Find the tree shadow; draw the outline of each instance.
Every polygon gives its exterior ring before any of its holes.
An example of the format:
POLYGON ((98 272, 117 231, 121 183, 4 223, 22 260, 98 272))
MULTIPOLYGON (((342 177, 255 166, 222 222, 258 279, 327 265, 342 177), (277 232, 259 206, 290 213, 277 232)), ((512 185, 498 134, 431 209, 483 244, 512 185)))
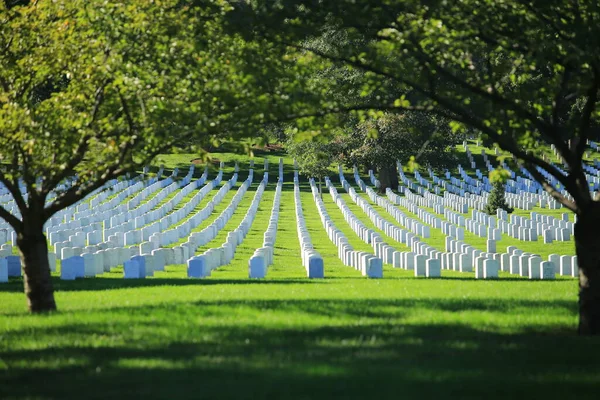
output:
MULTIPOLYGON (((106 277, 92 278, 82 278, 71 281, 62 280, 57 277, 52 277, 53 287, 55 291, 94 291, 148 287, 171 286, 201 286, 224 285, 258 285, 285 284, 313 284, 319 282, 316 280, 311 280, 307 278, 271 279, 231 279, 209 278, 205 279, 183 278, 160 278, 130 279, 106 277)), ((23 292, 23 282, 22 278, 10 278, 9 283, 0 285, 0 293, 5 292, 23 292)))
POLYGON ((0 357, 6 368, 0 372, 0 397, 64 399, 85 397, 91 399, 144 397, 148 399, 245 398, 325 399, 406 398, 432 399, 447 398, 596 398, 600 386, 599 339, 574 336, 570 327, 559 325, 552 329, 526 326, 517 334, 504 334, 487 326, 443 323, 415 323, 405 318, 409 312, 449 311, 458 312, 481 310, 502 313, 517 307, 526 307, 532 314, 549 307, 574 308, 570 302, 470 299, 450 301, 441 298, 412 300, 254 300, 241 302, 245 313, 272 313, 320 318, 321 323, 308 322, 289 325, 240 322, 230 316, 240 308, 240 301, 222 301, 112 309, 108 318, 96 318, 88 312, 72 312, 68 322, 35 328, 27 327, 4 333, 4 340, 17 342, 24 335, 32 335, 39 340, 57 340, 57 345, 39 349, 3 347, 0 357), (97 342, 90 338, 115 338, 97 342), (73 342, 56 339, 62 337, 73 338, 73 342))

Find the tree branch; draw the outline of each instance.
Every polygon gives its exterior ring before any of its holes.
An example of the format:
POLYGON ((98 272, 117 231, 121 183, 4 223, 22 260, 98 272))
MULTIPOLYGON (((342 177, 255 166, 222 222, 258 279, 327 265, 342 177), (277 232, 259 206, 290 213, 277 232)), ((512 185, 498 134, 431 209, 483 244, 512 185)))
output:
POLYGON ((562 75, 560 87, 556 94, 553 105, 552 120, 553 125, 557 128, 560 124, 559 119, 559 114, 564 98, 566 92, 572 69, 570 65, 566 65, 562 75))
MULTIPOLYGON (((75 168, 84 158, 89 148, 89 141, 92 135, 86 134, 81 137, 74 153, 64 169, 53 177, 47 181, 43 181, 42 188, 42 193, 47 194, 57 186, 62 180, 71 175, 75 168)), ((100 108, 104 100, 104 90, 110 81, 107 79, 98 87, 95 93, 95 98, 94 105, 92 109, 91 118, 86 127, 90 129, 97 117, 100 108)))
POLYGON ((578 213, 579 209, 578 205, 573 201, 564 196, 553 187, 547 181, 541 173, 537 170, 536 166, 530 163, 524 163, 525 167, 536 180, 541 184, 545 191, 549 194, 556 200, 563 205, 572 211, 578 213))
POLYGON ((27 205, 23 197, 18 185, 18 183, 16 187, 6 176, 0 169, 0 182, 4 184, 11 194, 17 205, 22 215, 24 215, 27 209, 27 205))
POLYGON ((593 81, 587 92, 587 99, 582 112, 581 122, 579 130, 579 141, 575 149, 575 157, 581 162, 587 143, 592 115, 596 107, 596 103, 598 102, 598 92, 600 89, 600 72, 596 66, 592 66, 593 76, 594 76, 593 81))
POLYGON ((528 120, 533 123, 541 134, 549 136, 560 151, 561 146, 566 150, 567 148, 557 132, 552 129, 548 124, 525 108, 521 107, 514 102, 500 95, 495 91, 488 92, 477 86, 470 84, 466 79, 462 79, 448 69, 440 65, 433 57, 426 53, 420 44, 413 38, 411 42, 415 45, 416 53, 421 55, 421 65, 426 67, 426 63, 434 64, 434 69, 450 81, 472 93, 491 101, 493 103, 506 107, 522 118, 528 120))
POLYGON ((0 217, 10 224, 15 231, 20 232, 22 228, 22 221, 20 220, 9 212, 1 205, 0 206, 0 217))

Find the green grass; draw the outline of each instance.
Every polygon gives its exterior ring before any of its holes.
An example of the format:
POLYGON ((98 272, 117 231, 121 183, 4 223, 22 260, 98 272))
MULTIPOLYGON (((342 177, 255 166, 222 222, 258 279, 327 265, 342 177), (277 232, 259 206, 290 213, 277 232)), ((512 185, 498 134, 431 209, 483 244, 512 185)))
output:
MULTIPOLYGON (((444 271, 441 279, 414 278, 411 272, 384 266, 384 279, 368 279, 339 261, 336 248, 325 233, 308 185, 301 183, 301 198, 308 231, 316 250, 325 258, 325 280, 308 280, 301 264, 294 209, 293 188, 289 157, 286 165, 279 223, 275 247, 275 261, 264 280, 249 280, 247 263, 254 250, 261 245, 272 207, 279 154, 265 154, 271 160, 271 177, 249 234, 238 248, 233 262, 214 271, 209 279, 187 279, 185 265, 173 265, 145 280, 123 280, 121 267, 95 278, 66 281, 53 277, 59 311, 48 315, 30 315, 26 312, 22 280, 14 278, 0 287, 0 399, 187 399, 210 398, 239 399, 397 399, 494 398, 596 399, 600 390, 600 339, 575 336, 577 313, 577 281, 565 278, 549 281, 532 281, 506 274, 496 281, 475 281, 473 274, 444 271)), ((373 250, 356 236, 327 192, 322 196, 329 215, 357 250, 373 250)), ((235 229, 249 206, 262 175, 262 158, 256 157, 255 180, 224 230, 235 229)), ((237 183, 198 230, 210 224, 228 204, 248 172, 245 158, 237 183)), ((333 182, 351 210, 371 228, 373 224, 342 190, 332 173, 333 182)), ((191 155, 163 156, 168 169, 191 160, 191 155)), ((223 244, 227 233, 223 230, 209 245, 197 250, 223 244)), ((431 245, 443 243, 441 232, 432 229, 431 245)), ((205 206, 218 189, 211 191, 193 213, 205 206)), ((223 182, 231 177, 233 165, 226 165, 223 182)), ((374 206, 382 217, 393 220, 382 208, 374 206)), ((383 238, 403 252, 402 244, 383 238)), ((209 179, 217 174, 213 165, 209 179)))

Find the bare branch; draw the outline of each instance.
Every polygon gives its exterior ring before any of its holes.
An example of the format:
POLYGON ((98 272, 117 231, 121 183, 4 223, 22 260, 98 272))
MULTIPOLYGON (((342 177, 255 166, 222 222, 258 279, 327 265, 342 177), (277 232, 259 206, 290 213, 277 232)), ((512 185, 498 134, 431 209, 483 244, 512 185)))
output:
POLYGON ((17 205, 22 215, 24 215, 27 209, 27 205, 25 201, 19 188, 18 183, 16 185, 7 178, 4 173, 0 169, 0 182, 4 184, 11 194, 17 205))
POLYGON ((119 89, 118 91, 119 99, 120 99, 124 113, 125 113, 127 124, 128 122, 129 129, 131 133, 135 133, 136 129, 135 124, 129 110, 127 103, 119 89))
MULTIPOLYGON (((529 120, 538 130, 541 134, 549 136, 555 144, 558 149, 566 152, 567 148, 557 132, 543 120, 524 108, 507 98, 500 95, 495 91, 488 92, 479 87, 469 83, 466 79, 462 79, 440 64, 422 48, 420 44, 413 39, 412 42, 420 57, 421 65, 425 66, 429 63, 434 65, 434 69, 450 81, 470 92, 494 103, 505 107, 512 111, 517 115, 524 119, 529 120)), ((571 165, 570 156, 567 160, 571 165)))
MULTIPOLYGON (((77 165, 83 160, 89 148, 89 141, 92 135, 86 134, 81 137, 74 153, 65 167, 57 174, 47 181, 43 181, 41 194, 47 194, 56 187, 56 185, 68 176, 72 174, 77 165)), ((97 89, 95 93, 95 98, 94 105, 92 109, 91 118, 87 125, 87 129, 91 128, 97 117, 100 108, 104 100, 104 90, 110 81, 105 79, 102 84, 97 89)))
POLYGON ((537 181, 541 184, 545 191, 549 194, 556 200, 563 205, 575 213, 579 213, 579 208, 576 202, 569 199, 556 190, 553 186, 549 184, 542 174, 537 170, 536 166, 530 163, 525 163, 525 167, 537 181))
POLYGON ((22 227, 22 221, 20 220, 9 212, 1 205, 0 206, 0 217, 10 224, 13 229, 18 232, 21 231, 22 227))
POLYGON ((588 90, 587 95, 587 99, 583 109, 579 131, 579 140, 575 149, 575 157, 581 162, 587 143, 591 122, 592 115, 596 107, 596 103, 598 102, 598 92, 600 89, 600 72, 596 66, 592 67, 594 79, 588 90))
POLYGON ((568 64, 564 68, 561 80, 560 88, 557 92, 554 100, 552 116, 552 122, 555 127, 560 126, 559 117, 559 113, 563 103, 564 98, 566 94, 567 88, 571 74, 572 69, 568 64))

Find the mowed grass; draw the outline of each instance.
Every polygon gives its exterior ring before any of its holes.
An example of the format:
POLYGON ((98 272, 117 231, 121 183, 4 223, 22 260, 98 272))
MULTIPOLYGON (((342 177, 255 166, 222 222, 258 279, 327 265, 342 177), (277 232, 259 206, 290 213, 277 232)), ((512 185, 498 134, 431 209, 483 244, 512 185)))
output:
MULTIPOLYGON (((506 275, 495 281, 476 281, 472 275, 445 271, 442 279, 415 278, 410 272, 384 266, 384 279, 368 279, 339 261, 336 248, 325 233, 307 183, 301 184, 301 196, 307 228, 317 251, 324 256, 326 280, 308 280, 301 264, 294 209, 293 183, 287 174, 283 188, 280 218, 275 247, 275 261, 264 280, 248 280, 247 261, 257 247, 261 247, 275 192, 276 160, 271 160, 271 177, 248 237, 238 248, 233 262, 214 271, 210 278, 199 280, 186 279, 185 265, 170 266, 146 280, 123 280, 121 267, 100 276, 69 282, 53 277, 59 311, 48 315, 27 315, 21 279, 0 286, 0 399, 199 399, 208 398, 243 399, 495 398, 597 398, 600 388, 600 339, 575 336, 577 315, 576 280, 531 281, 506 275)), ((329 215, 357 249, 370 250, 348 226, 327 192, 323 197, 329 215)), ((257 159, 254 181, 225 230, 235 229, 249 206, 262 175, 262 159, 257 159)), ((242 163, 238 183, 201 226, 209 224, 228 204, 247 172, 242 163)), ((368 226, 372 224, 346 195, 344 201, 368 226)), ((220 246, 226 239, 224 231, 209 246, 220 246)), ((223 180, 230 179, 232 170, 228 168, 223 180)))

